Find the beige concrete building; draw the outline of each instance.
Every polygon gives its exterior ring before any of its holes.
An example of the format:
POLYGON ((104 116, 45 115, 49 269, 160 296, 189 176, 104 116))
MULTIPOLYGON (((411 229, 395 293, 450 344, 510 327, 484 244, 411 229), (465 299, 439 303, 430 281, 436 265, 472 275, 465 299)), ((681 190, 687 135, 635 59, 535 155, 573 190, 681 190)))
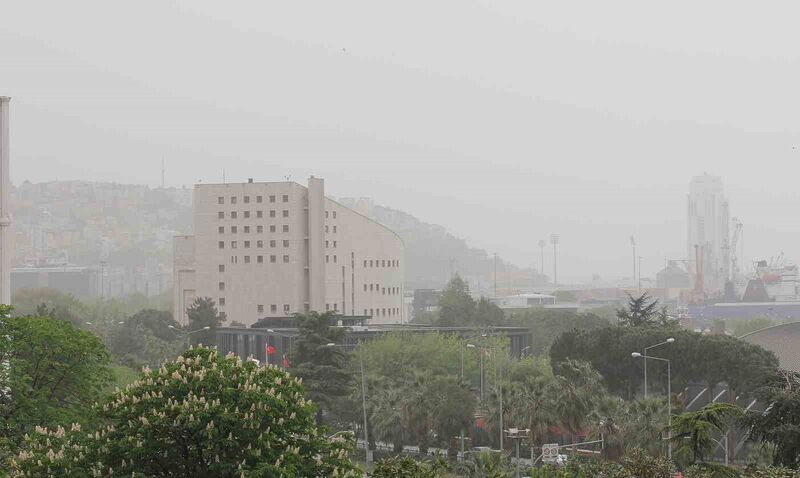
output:
POLYGON ((399 323, 403 321, 404 244, 395 232, 324 196, 324 180, 312 177, 306 187, 293 182, 218 184, 198 184, 194 190, 193 235, 175 237, 174 247, 174 316, 180 321, 187 322, 186 309, 198 297, 211 297, 229 322, 234 320, 249 325, 264 317, 280 317, 311 310, 322 311, 333 310, 347 315, 371 317, 370 323, 399 323))

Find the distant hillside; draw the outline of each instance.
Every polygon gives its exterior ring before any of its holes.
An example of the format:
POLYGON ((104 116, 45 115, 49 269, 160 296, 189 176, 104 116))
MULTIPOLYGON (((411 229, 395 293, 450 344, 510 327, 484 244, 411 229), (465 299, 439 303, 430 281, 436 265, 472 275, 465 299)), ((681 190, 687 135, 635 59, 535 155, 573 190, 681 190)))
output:
MULTIPOLYGON (((494 258, 485 250, 471 247, 462 239, 455 236, 439 225, 426 223, 411 215, 398 210, 374 204, 372 200, 364 198, 339 198, 341 203, 386 226, 398 233, 404 241, 406 248, 406 287, 411 289, 416 288, 441 288, 455 272, 469 281, 474 293, 492 296, 494 289, 494 258)), ((546 278, 535 271, 528 269, 521 269, 498 258, 497 265, 498 275, 497 280, 499 293, 513 292, 518 289, 534 287, 546 283, 546 278)))

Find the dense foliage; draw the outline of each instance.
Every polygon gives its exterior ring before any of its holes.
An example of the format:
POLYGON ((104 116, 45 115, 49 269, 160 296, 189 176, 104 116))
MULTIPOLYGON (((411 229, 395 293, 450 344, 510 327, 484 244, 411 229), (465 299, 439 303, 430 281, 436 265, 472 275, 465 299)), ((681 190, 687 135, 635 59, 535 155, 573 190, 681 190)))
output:
POLYGON ((82 430, 78 427, 37 430, 28 437, 24 449, 16 456, 12 476, 54 476, 73 477, 96 476, 125 477, 193 476, 216 477, 306 477, 359 476, 349 459, 352 443, 347 436, 326 437, 314 424, 315 407, 304 397, 301 381, 276 368, 257 366, 233 356, 221 357, 214 349, 198 348, 187 352, 156 370, 145 370, 140 379, 96 408, 104 425, 92 430, 82 430))
POLYGON ((773 445, 774 450, 773 463, 777 465, 800 469, 800 374, 786 371, 779 371, 772 375, 767 376, 763 386, 757 389, 756 395, 767 408, 763 413, 754 413, 749 415, 750 437, 755 440, 773 445))
POLYGON ((0 437, 14 444, 37 425, 58 423, 85 422, 85 410, 98 399, 103 388, 111 379, 108 354, 99 339, 90 333, 77 329, 68 322, 44 317, 25 316, 9 318, 9 306, 0 306, 0 363, 4 364, 2 372, 2 390, 0 397, 0 437))
POLYGON ((375 463, 374 469, 368 476, 371 478, 438 478, 447 467, 440 461, 431 462, 414 460, 414 458, 398 456, 380 460, 375 463))

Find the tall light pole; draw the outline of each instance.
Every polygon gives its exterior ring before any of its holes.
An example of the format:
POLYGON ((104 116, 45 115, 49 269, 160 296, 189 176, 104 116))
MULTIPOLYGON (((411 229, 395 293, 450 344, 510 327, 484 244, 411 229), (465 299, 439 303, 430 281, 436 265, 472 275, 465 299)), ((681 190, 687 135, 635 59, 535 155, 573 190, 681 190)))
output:
POLYGON ((557 275, 557 246, 559 242, 560 238, 558 234, 551 234, 550 239, 553 246, 554 262, 554 285, 557 289, 558 286, 557 275))
POLYGON ((493 253, 494 263, 494 298, 497 299, 497 253, 493 253))
MULTIPOLYGON (((642 356, 646 357, 649 350, 663 345, 670 344, 675 342, 675 338, 668 338, 667 340, 644 348, 642 356)), ((647 374, 647 363, 645 359, 644 366, 644 397, 646 398, 648 397, 647 374)))
MULTIPOLYGON (((209 326, 205 326, 200 329, 186 333, 179 334, 187 340, 187 346, 188 344, 188 340, 189 336, 198 333, 210 330, 212 328, 209 326)), ((178 330, 177 328, 171 325, 168 326, 169 329, 178 330)), ((87 324, 91 324, 88 321, 87 324)))
POLYGON ((671 361, 663 358, 643 355, 637 352, 633 352, 631 355, 635 358, 643 358, 646 364, 647 359, 662 361, 667 363, 668 381, 668 388, 667 393, 668 397, 668 438, 667 436, 668 444, 668 459, 672 459, 671 427, 671 361))
POLYGON ((633 235, 631 235, 630 238, 630 242, 632 247, 633 267, 633 274, 632 279, 635 285, 636 283, 636 244, 635 239, 633 235))
POLYGON ((540 259, 540 269, 541 273, 544 277, 545 273, 544 264, 544 249, 547 243, 545 240, 542 239, 538 241, 538 246, 539 244, 541 258, 540 259))
MULTIPOLYGON (((362 402, 364 425, 364 434, 366 462, 368 468, 372 461, 372 454, 369 448, 367 415, 366 404, 366 389, 365 374, 363 360, 363 355, 359 354, 362 391, 362 402)), ((325 347, 345 347, 345 345, 331 343, 327 343, 325 347)))

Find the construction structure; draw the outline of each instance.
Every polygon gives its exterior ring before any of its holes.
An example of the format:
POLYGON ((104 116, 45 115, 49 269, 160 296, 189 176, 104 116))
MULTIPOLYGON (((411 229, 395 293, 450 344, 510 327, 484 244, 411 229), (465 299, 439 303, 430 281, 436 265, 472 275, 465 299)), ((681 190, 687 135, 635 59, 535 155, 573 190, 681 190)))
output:
POLYGON ((201 184, 195 185, 193 207, 193 235, 175 236, 173 260, 174 317, 185 324, 187 320, 186 310, 196 298, 208 297, 214 300, 220 313, 228 320, 250 325, 264 318, 290 316, 295 313, 332 311, 345 316, 365 316, 373 323, 402 323, 404 316, 404 244, 395 232, 325 196, 323 179, 310 177, 307 188, 292 181, 201 184))
POLYGON ((731 275, 730 212, 721 177, 704 174, 691 179, 687 201, 687 240, 686 247, 689 269, 694 275, 695 282, 694 295, 696 301, 702 296, 718 294, 723 290, 731 275))
POLYGON ((0 304, 10 304, 11 278, 10 280, 11 238, 10 192, 11 188, 10 173, 10 140, 9 125, 10 117, 9 110, 11 98, 0 96, 0 304))

